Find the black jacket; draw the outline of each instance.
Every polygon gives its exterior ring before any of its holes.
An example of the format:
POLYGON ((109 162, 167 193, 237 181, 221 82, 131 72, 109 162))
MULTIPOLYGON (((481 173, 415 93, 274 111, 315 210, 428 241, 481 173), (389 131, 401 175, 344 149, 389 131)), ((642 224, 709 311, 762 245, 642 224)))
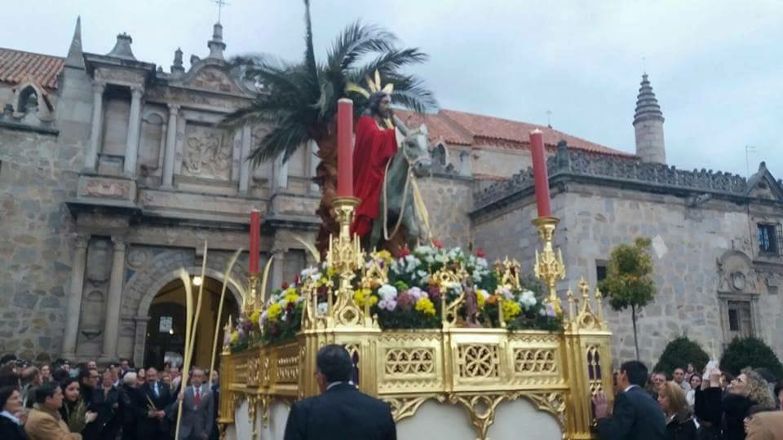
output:
POLYGON ((619 393, 615 399, 612 416, 598 421, 598 433, 601 440, 667 440, 666 423, 664 415, 659 405, 644 389, 634 386, 626 392, 619 393))
POLYGON ((148 383, 143 384, 139 390, 139 397, 138 401, 140 417, 138 427, 138 439, 150 440, 169 437, 170 423, 169 416, 173 409, 172 404, 177 400, 171 392, 169 387, 163 382, 158 382, 159 395, 156 396, 152 386, 148 383), (165 412, 167 416, 160 419, 154 418, 150 418, 146 415, 153 406, 155 410, 165 412))
POLYGON ((706 422, 713 432, 721 431, 723 440, 745 440, 744 421, 750 407, 756 403, 744 396, 728 393, 724 394, 720 388, 712 387, 702 390, 696 390, 695 397, 695 413, 701 422, 706 422))
POLYGON ((296 402, 291 407, 286 426, 284 440, 343 440, 350 439, 373 440, 396 440, 396 428, 389 405, 384 402, 362 393, 352 385, 344 383, 334 386, 321 395, 296 402))
POLYGON ((10 419, 4 416, 0 416, 0 439, 5 440, 26 440, 27 438, 26 434, 21 425, 19 425, 10 419))
POLYGON ((666 428, 669 440, 697 440, 697 428, 692 417, 687 410, 683 413, 677 414, 667 423, 666 428))

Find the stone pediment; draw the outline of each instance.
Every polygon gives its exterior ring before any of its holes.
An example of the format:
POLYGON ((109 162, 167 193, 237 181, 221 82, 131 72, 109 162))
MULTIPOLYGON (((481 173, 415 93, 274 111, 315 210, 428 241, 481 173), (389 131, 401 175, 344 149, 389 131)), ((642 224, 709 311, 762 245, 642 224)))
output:
POLYGON ((231 74, 230 70, 222 63, 213 63, 204 64, 195 66, 182 78, 182 85, 192 88, 202 90, 218 93, 235 94, 245 95, 246 92, 231 74))
POLYGON ((765 162, 761 162, 758 172, 751 177, 748 181, 747 195, 754 198, 781 201, 783 201, 783 185, 775 179, 766 167, 765 162))

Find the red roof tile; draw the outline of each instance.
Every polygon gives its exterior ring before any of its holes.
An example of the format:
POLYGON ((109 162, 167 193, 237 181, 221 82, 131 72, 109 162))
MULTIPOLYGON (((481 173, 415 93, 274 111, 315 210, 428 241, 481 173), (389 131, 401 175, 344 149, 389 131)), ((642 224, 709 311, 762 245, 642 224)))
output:
POLYGON ((410 124, 426 123, 429 131, 429 136, 432 141, 442 140, 448 144, 457 145, 483 146, 493 148, 508 148, 515 149, 528 148, 529 140, 528 136, 530 131, 537 129, 543 131, 545 145, 554 146, 561 140, 566 140, 569 146, 575 148, 587 151, 613 155, 631 156, 632 154, 597 144, 559 131, 546 126, 542 126, 528 123, 450 110, 443 109, 436 113, 423 116, 402 110, 396 110, 397 115, 410 124))
POLYGON ((0 48, 0 82, 18 84, 26 81, 30 81, 50 90, 57 88, 57 77, 62 69, 64 62, 64 58, 27 52, 4 48, 0 48))

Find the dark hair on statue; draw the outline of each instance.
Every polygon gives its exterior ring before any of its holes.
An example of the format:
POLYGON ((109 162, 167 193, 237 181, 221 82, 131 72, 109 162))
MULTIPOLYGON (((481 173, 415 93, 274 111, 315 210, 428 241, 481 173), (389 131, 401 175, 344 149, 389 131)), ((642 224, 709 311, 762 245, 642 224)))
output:
POLYGON ((385 97, 390 95, 385 92, 375 92, 368 97, 367 106, 364 114, 372 116, 379 114, 379 108, 381 100, 385 97))
POLYGON ((648 378, 648 370, 646 366, 641 362, 637 361, 627 361, 621 365, 620 371, 624 371, 628 378, 629 383, 635 385, 642 387, 646 382, 648 378))
POLYGON ((328 383, 344 381, 348 381, 352 378, 353 368, 353 364, 349 353, 343 346, 335 344, 331 344, 323 347, 318 351, 316 362, 318 371, 325 376, 328 383))

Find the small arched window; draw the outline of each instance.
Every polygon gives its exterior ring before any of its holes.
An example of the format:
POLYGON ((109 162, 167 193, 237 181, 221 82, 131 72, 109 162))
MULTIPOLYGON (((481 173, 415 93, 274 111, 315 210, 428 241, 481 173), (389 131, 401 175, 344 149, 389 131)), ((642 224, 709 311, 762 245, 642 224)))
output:
POLYGON ((27 113, 31 111, 37 112, 38 106, 38 91, 31 85, 27 85, 29 86, 24 87, 18 95, 17 107, 18 113, 27 113))

